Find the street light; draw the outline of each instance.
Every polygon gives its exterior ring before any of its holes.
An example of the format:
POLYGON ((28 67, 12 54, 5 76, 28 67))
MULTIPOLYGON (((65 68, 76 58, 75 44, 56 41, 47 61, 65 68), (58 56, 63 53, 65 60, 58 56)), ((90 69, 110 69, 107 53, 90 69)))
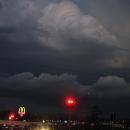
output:
POLYGON ((43 120, 42 122, 45 123, 47 121, 43 120))
POLYGON ((76 101, 74 97, 70 96, 66 98, 65 101, 65 105, 70 109, 71 109, 76 105, 76 101))
POLYGON ((71 120, 71 112, 74 107, 75 107, 76 103, 76 99, 74 97, 70 96, 69 96, 65 98, 65 104, 68 109, 68 113, 69 119, 68 120, 69 126, 69 130, 70 130, 71 126, 70 122, 71 120))

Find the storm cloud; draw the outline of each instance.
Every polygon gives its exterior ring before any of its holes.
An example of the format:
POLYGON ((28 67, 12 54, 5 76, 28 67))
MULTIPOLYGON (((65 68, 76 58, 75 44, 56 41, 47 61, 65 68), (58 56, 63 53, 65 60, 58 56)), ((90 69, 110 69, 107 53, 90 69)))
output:
POLYGON ((63 99, 65 95, 80 95, 81 92, 82 94, 82 88, 84 91, 84 86, 83 86, 76 80, 76 76, 75 75, 67 74, 57 75, 53 75, 45 73, 40 74, 39 76, 34 76, 32 73, 28 72, 24 72, 26 73, 21 73, 7 78, 1 77, 0 80, 0 86, 2 91, 0 93, 0 97, 3 98, 7 98, 5 97, 11 98, 22 99, 31 101, 35 103, 50 105, 53 107, 57 105, 58 101, 60 102, 61 98, 63 99), (49 104, 47 103, 50 102, 49 104), (10 93, 7 93, 8 92, 10 93))
MULTIPOLYGON (((29 72, 25 72, 19 74, 7 77, 1 77, 0 80, 0 86, 2 91, 0 91, 0 98, 6 98, 22 100, 26 102, 32 102, 32 105, 36 103, 40 105, 44 108, 48 107, 57 108, 59 104, 63 100, 66 95, 73 95, 78 99, 84 104, 90 100, 92 100, 91 105, 96 103, 91 99, 95 99, 99 101, 101 100, 105 101, 103 103, 99 105, 99 106, 104 104, 106 100, 110 99, 109 100, 108 107, 112 105, 111 102, 114 99, 120 100, 120 98, 129 98, 130 92, 130 83, 125 80, 124 78, 116 76, 112 76, 100 77, 96 82, 92 84, 88 84, 84 85, 79 82, 76 75, 66 74, 57 75, 53 75, 45 73, 41 73, 39 76, 35 76, 31 73, 29 72)), ((86 106, 89 107, 91 106, 86 106)))
POLYGON ((47 44, 47 46, 49 46, 55 49, 64 49, 64 46, 66 49, 65 41, 67 45, 67 43, 69 39, 89 39, 93 41, 98 41, 100 43, 108 43, 110 44, 116 41, 116 37, 108 32, 94 17, 87 15, 83 15, 79 8, 73 2, 69 1, 63 1, 63 2, 56 4, 51 4, 44 9, 42 19, 41 17, 39 21, 41 24, 42 29, 48 33, 47 39, 43 33, 43 38, 41 35, 41 40, 43 40, 43 43, 47 44))
POLYGON ((5 101, 13 99, 17 104, 19 99, 36 104, 37 102, 42 106, 43 101, 46 107, 47 105, 56 107, 57 102, 61 99, 63 95, 69 94, 73 94, 81 98, 82 103, 90 102, 90 104, 102 104, 102 106, 106 106, 105 101, 108 100, 110 101, 108 106, 110 107, 116 108, 117 103, 114 105, 110 103, 116 99, 119 101, 121 100, 126 105, 130 103, 126 102, 126 98, 128 102, 130 91, 129 85, 130 81, 130 50, 129 37, 130 33, 129 22, 130 19, 129 14, 129 1, 119 0, 100 1, 92 0, 83 1, 73 0, 17 0, 0 0, 0 87, 1 89, 0 94, 1 100, 6 97, 5 101), (53 98, 54 102, 51 102, 53 98))
MULTIPOLYGON (((64 59, 70 60, 71 59, 77 59, 76 64, 84 62, 84 66, 97 66, 101 68, 117 68, 115 67, 121 68, 126 66, 128 62, 128 58, 126 56, 128 52, 120 52, 122 51, 118 46, 118 41, 115 36, 115 35, 111 33, 103 26, 101 22, 94 17, 93 16, 84 14, 80 8, 74 2, 70 1, 64 1, 53 3, 52 2, 40 1, 36 2, 32 0, 25 1, 21 1, 17 0, 18 1, 13 1, 9 2, 3 1, 3 8, 1 12, 1 18, 0 22, 1 30, 1 49, 2 55, 9 57, 15 60, 19 59, 24 64, 23 57, 27 60, 33 59, 30 57, 35 57, 32 62, 38 62, 37 59, 41 60, 42 66, 46 56, 51 60, 46 62, 51 64, 55 63, 50 63, 54 54, 56 61, 55 62, 65 62, 65 64, 69 64, 64 59), (4 46, 8 46, 9 49, 8 53, 5 53, 8 49, 4 46), (81 58, 74 58, 76 57, 83 57, 81 58), (59 58, 60 54, 62 56, 59 58)), ((58 63, 56 63, 60 66, 62 66, 58 63)), ((79 65, 82 66, 82 64, 79 65)))

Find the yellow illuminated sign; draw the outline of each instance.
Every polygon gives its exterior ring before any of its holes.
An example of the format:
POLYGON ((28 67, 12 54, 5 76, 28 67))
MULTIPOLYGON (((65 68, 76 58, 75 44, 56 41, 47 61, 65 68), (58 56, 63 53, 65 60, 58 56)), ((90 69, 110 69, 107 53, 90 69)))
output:
POLYGON ((19 107, 18 112, 18 114, 22 117, 26 114, 26 110, 25 107, 19 107))

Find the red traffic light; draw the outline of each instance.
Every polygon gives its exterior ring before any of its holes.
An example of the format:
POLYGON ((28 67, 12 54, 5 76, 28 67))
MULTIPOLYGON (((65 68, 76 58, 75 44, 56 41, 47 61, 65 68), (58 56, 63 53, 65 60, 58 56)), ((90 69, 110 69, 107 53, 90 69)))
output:
POLYGON ((15 120, 15 114, 11 113, 9 116, 9 120, 15 120))
POLYGON ((70 97, 70 96, 66 98, 65 101, 65 105, 70 108, 70 107, 74 107, 76 105, 76 101, 74 97, 70 97))

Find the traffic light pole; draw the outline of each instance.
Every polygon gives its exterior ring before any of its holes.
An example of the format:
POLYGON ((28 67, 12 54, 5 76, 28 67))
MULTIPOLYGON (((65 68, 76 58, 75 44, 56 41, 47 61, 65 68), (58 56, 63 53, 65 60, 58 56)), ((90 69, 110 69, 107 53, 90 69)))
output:
POLYGON ((69 130, 71 130, 71 109, 69 109, 68 112, 68 120, 69 126, 69 130))
POLYGON ((76 102, 75 98, 74 98, 71 96, 70 96, 66 98, 65 101, 65 105, 67 106, 68 110, 68 120, 69 130, 71 129, 71 113, 73 109, 76 104, 76 102))

